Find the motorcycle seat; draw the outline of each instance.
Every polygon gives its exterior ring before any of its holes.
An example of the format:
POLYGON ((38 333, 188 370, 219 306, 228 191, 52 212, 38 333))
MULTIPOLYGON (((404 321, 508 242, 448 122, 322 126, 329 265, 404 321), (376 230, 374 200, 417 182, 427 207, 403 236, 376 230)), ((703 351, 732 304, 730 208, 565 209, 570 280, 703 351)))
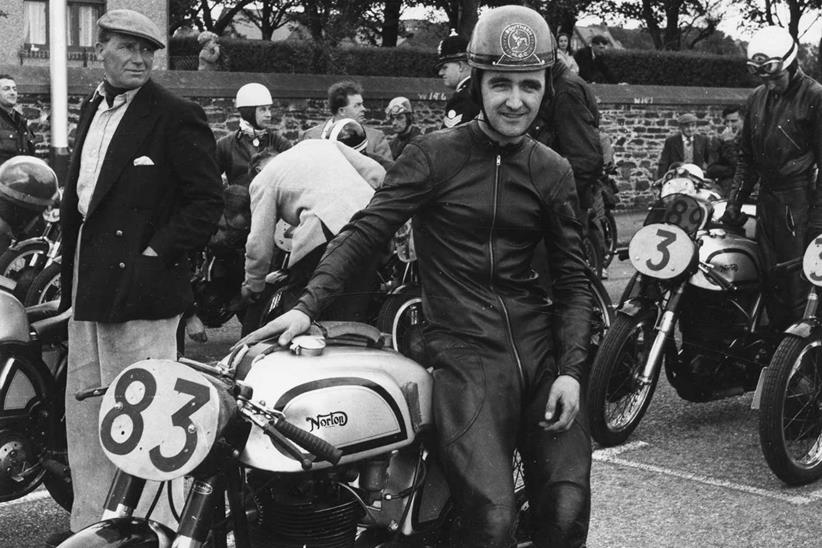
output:
POLYGON ((52 301, 32 306, 26 307, 26 314, 30 325, 38 321, 57 315, 59 304, 59 300, 52 301))
POLYGON ((66 341, 68 337, 68 322, 72 313, 72 309, 70 308, 60 314, 42 319, 33 323, 32 328, 37 334, 38 339, 44 344, 52 344, 66 341))

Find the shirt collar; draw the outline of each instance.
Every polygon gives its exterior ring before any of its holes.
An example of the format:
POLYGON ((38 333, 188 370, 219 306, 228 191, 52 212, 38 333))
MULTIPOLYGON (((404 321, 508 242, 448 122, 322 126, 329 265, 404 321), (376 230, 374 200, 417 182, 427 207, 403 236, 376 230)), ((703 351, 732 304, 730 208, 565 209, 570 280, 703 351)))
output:
MULTIPOLYGON (((124 93, 117 95, 113 100, 112 105, 110 109, 105 101, 101 103, 107 111, 118 108, 121 106, 130 104, 134 97, 140 90, 142 86, 140 87, 128 90, 124 93)), ((97 99, 99 97, 105 99, 107 96, 104 84, 101 82, 97 87, 92 97, 92 101, 97 99)))
POLYGON ((462 91, 462 89, 468 85, 468 81, 470 80, 471 76, 467 76, 461 80, 459 82, 456 87, 456 91, 462 91))

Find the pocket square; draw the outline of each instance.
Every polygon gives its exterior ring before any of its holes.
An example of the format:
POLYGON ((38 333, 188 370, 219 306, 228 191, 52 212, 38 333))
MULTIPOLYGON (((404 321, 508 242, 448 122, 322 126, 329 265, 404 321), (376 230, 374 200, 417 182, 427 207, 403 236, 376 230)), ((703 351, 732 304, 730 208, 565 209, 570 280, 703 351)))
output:
POLYGON ((150 166, 154 165, 154 162, 147 156, 142 156, 137 158, 133 161, 133 165, 136 166, 150 166))

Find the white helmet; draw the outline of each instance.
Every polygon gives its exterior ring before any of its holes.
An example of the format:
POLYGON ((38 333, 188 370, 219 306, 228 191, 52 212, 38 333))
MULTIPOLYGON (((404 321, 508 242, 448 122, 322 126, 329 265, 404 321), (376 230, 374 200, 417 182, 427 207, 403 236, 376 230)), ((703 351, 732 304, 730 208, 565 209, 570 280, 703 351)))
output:
POLYGON ((776 26, 770 26, 757 31, 750 40, 747 50, 747 67, 752 74, 763 77, 772 76, 787 68, 797 59, 798 47, 794 39, 786 29, 776 26))
POLYGON ((244 85, 238 90, 235 101, 236 108, 245 107, 270 106, 273 102, 270 92, 264 85, 257 83, 250 83, 244 85))

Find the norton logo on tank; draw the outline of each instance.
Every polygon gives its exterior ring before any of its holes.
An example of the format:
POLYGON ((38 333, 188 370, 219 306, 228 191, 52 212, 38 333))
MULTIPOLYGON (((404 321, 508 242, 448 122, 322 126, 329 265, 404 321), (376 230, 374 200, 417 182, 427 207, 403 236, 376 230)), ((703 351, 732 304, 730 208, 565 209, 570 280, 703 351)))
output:
POLYGON ((306 422, 308 422, 310 427, 309 433, 310 432, 324 428, 344 426, 348 423, 348 417, 346 413, 342 411, 336 411, 325 414, 317 415, 316 418, 312 417, 306 417, 306 422))
POLYGON ((505 56, 517 60, 523 60, 533 56, 536 48, 536 37, 534 32, 529 26, 522 24, 510 24, 502 32, 500 38, 501 46, 505 56))

